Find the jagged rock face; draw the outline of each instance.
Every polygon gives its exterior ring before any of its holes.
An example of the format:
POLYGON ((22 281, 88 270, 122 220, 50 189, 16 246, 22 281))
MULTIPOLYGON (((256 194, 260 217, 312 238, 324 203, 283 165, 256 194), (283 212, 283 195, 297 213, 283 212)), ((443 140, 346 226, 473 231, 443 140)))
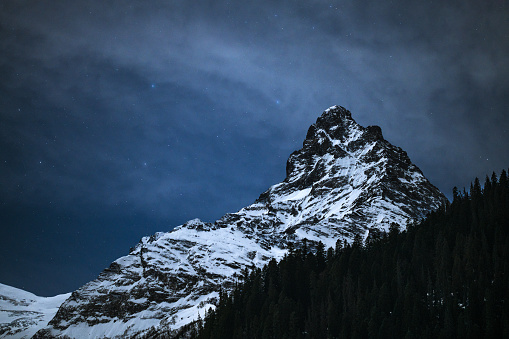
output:
POLYGON ((351 239, 356 234, 360 233, 366 236, 370 229, 375 227, 386 231, 392 221, 404 227, 409 219, 420 219, 431 210, 438 208, 446 199, 438 189, 429 183, 420 170, 410 160, 407 154, 400 148, 392 145, 383 138, 380 127, 376 126, 362 127, 354 121, 349 111, 341 107, 335 106, 325 111, 309 129, 302 149, 293 153, 289 158, 287 164, 287 176, 283 183, 271 187, 259 200, 286 217, 287 232, 297 231, 303 237, 320 240, 331 245, 327 239, 333 239, 339 234, 351 239), (306 199, 286 199, 293 194, 306 199), (322 232, 328 235, 324 241, 322 232))
POLYGON ((362 127, 353 120, 350 112, 337 105, 325 111, 309 129, 302 149, 291 154, 287 163, 287 176, 284 181, 271 187, 252 204, 235 213, 230 213, 213 223, 192 220, 170 232, 145 237, 127 256, 118 259, 96 279, 74 292, 62 306, 47 328, 39 332, 40 337, 58 336, 83 337, 129 337, 153 327, 164 329, 176 329, 203 315, 217 301, 219 288, 231 289, 244 270, 263 266, 272 258, 280 259, 286 253, 289 243, 298 243, 305 238, 311 243, 321 241, 327 246, 333 246, 338 239, 351 241, 355 235, 367 236, 372 229, 387 231, 391 222, 405 227, 407 222, 419 219, 446 202, 445 196, 427 180, 403 150, 392 145, 384 139, 378 126, 362 127))

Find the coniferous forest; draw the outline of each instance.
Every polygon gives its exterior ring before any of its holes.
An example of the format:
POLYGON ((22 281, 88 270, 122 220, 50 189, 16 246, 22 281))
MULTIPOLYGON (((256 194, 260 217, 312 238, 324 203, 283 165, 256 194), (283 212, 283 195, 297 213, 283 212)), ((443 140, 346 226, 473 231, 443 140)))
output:
POLYGON ((509 338, 509 184, 505 169, 498 178, 495 173, 485 179, 484 186, 476 178, 469 191, 453 189, 453 202, 432 214, 418 224, 408 226, 406 231, 400 232, 399 225, 392 225, 388 234, 372 232, 364 244, 359 237, 352 244, 338 243, 335 249, 325 249, 323 245, 304 242, 295 248, 279 263, 273 260, 263 268, 250 272, 231 294, 221 293, 218 307, 190 327, 194 338, 427 338, 509 338))

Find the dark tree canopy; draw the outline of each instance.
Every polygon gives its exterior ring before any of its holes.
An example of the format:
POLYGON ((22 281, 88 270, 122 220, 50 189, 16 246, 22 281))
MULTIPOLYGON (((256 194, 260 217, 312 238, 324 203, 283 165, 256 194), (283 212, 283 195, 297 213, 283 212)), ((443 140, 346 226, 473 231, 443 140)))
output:
POLYGON ((430 338, 496 338, 509 337, 509 222, 509 187, 507 174, 504 170, 498 179, 495 174, 486 178, 482 188, 478 179, 473 182, 469 193, 454 188, 454 199, 450 205, 430 215, 418 225, 409 225, 406 231, 400 233, 398 225, 392 225, 388 235, 373 232, 363 245, 357 240, 351 245, 338 242, 335 249, 326 250, 321 243, 312 251, 307 243, 295 246, 281 262, 272 261, 262 269, 255 270, 229 295, 222 293, 217 309, 208 313, 206 317, 190 327, 195 338, 430 338))

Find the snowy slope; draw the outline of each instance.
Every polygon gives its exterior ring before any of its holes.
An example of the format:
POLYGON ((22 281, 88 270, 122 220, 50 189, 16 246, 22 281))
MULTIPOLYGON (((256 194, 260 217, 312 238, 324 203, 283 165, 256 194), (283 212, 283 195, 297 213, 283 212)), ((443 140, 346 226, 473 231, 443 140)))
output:
POLYGON ((38 330, 47 325, 57 312, 58 308, 70 295, 70 293, 60 295, 53 297, 40 297, 28 292, 2 284, 0 284, 0 338, 31 338, 38 330))
POLYGON ((297 247, 305 237, 311 247, 320 240, 327 246, 334 246, 337 240, 352 241, 356 235, 366 238, 373 229, 387 231, 392 222, 404 228, 409 221, 420 219, 446 201, 444 195, 428 181, 403 150, 392 145, 383 138, 380 128, 376 126, 362 127, 353 120, 350 112, 338 105, 325 111, 309 129, 302 149, 291 154, 287 163, 287 176, 284 181, 271 187, 252 204, 235 213, 230 213, 211 224, 195 219, 168 232, 146 237, 126 256, 118 259, 96 279, 74 292, 64 303, 47 328, 38 333, 39 337, 57 337, 65 335, 75 338, 110 337, 129 337, 152 328, 177 329, 200 316, 217 301, 219 288, 231 289, 244 270, 263 266, 272 258, 281 258, 286 252, 290 243, 297 247))

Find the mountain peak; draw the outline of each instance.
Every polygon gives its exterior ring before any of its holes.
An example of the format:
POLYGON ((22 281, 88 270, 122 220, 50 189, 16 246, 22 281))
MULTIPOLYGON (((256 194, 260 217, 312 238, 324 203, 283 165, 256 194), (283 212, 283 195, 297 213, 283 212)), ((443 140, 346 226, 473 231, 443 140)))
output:
POLYGON ((368 234, 387 231, 394 222, 404 229, 408 222, 422 218, 428 213, 440 207, 446 200, 445 196, 428 181, 403 150, 383 139, 381 130, 378 126, 363 127, 356 123, 348 110, 340 106, 333 106, 325 111, 309 129, 302 148, 292 153, 287 161, 287 177, 283 182, 273 185, 252 204, 234 213, 230 213, 213 223, 204 223, 196 219, 190 221, 172 231, 144 238, 128 255, 118 259, 96 279, 74 292, 62 306, 48 326, 39 333, 41 338, 69 336, 75 338, 89 335, 133 337, 148 333, 152 328, 174 331, 203 315, 207 309, 217 304, 221 289, 231 290, 237 280, 249 269, 261 267, 272 259, 281 259, 291 246, 299 246, 303 238, 311 248, 321 241, 327 247, 335 246, 337 240, 352 242, 357 235, 367 239, 368 234))
POLYGON ((319 123, 323 121, 335 121, 347 119, 348 120, 353 120, 352 117, 351 112, 347 109, 343 107, 338 105, 334 105, 325 110, 320 117, 317 118, 317 123, 319 123))
MULTIPOLYGON (((331 162, 331 158, 341 162, 351 157, 356 158, 360 157, 362 152, 373 155, 373 159, 380 159, 381 153, 376 156, 370 149, 380 150, 395 149, 391 144, 384 140, 381 128, 377 126, 362 127, 352 117, 351 112, 342 106, 335 105, 325 110, 309 128, 301 150, 296 151, 291 154, 287 162, 285 182, 292 183, 300 187, 308 186, 314 182, 328 175, 323 166, 322 171, 318 171, 316 167, 316 159, 321 158, 320 165, 326 162, 331 162)), ((401 149, 401 157, 405 158, 405 162, 410 163, 405 154, 401 149)))
POLYGON ((303 147, 315 145, 315 150, 321 155, 328 151, 327 146, 330 146, 329 140, 334 144, 342 144, 346 146, 351 142, 356 140, 360 137, 374 141, 379 140, 384 140, 380 126, 369 126, 366 128, 361 126, 354 120, 350 111, 341 106, 335 105, 325 110, 317 119, 315 123, 310 126, 303 144, 303 147), (317 141, 320 146, 325 142, 325 146, 316 147, 317 141))
POLYGON ((323 118, 332 117, 338 119, 336 118, 344 119, 342 118, 352 119, 350 111, 342 106, 338 105, 334 105, 325 110, 322 114, 318 119, 319 120, 323 118))
POLYGON ((316 131, 324 131, 334 137, 340 137, 342 132, 343 133, 350 128, 347 127, 357 125, 354 119, 353 119, 350 111, 341 106, 335 105, 325 110, 320 117, 318 117, 315 124, 311 125, 306 136, 306 140, 312 138, 316 131))
MULTIPOLYGON (((325 130, 337 130, 341 126, 359 126, 352 117, 352 113, 348 110, 342 106, 335 105, 326 109, 316 120, 315 126, 321 128, 325 130)), ((382 129, 378 126, 368 126, 365 130, 366 134, 368 134, 376 139, 383 139, 382 133, 382 129)))

